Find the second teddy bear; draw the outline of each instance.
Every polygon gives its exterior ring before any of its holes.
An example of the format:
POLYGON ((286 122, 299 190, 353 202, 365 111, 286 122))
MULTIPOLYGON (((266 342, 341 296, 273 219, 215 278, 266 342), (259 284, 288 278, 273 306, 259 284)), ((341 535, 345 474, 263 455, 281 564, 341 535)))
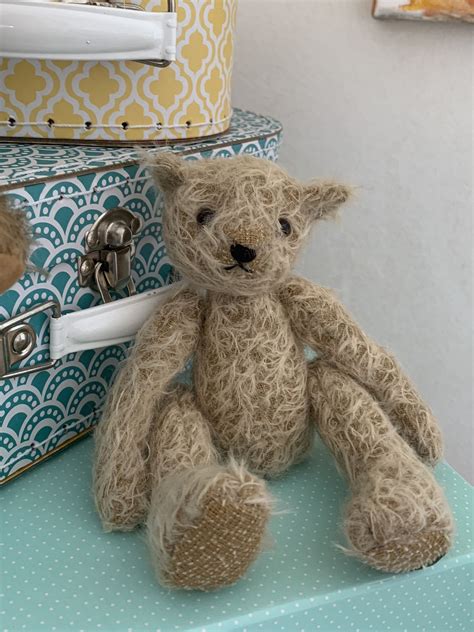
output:
POLYGON ((0 196, 0 293, 5 291, 22 276, 25 270, 27 262, 30 244, 30 238, 26 220, 23 212, 16 210, 10 205, 6 196, 0 196))

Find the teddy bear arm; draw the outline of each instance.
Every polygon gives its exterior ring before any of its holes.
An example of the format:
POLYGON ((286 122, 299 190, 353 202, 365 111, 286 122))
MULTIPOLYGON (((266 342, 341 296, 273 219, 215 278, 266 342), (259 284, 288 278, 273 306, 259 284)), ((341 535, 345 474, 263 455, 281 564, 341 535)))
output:
POLYGON ((105 528, 126 530, 133 528, 143 520, 146 515, 149 498, 148 463, 150 430, 158 407, 171 381, 184 367, 195 349, 199 335, 201 306, 200 298, 193 292, 185 290, 171 299, 156 312, 138 334, 133 348, 109 393, 101 420, 95 432, 96 444, 94 474, 94 490, 97 507, 105 528))
POLYGON ((436 463, 442 456, 442 438, 439 427, 430 410, 424 402, 409 379, 403 372, 394 357, 367 336, 349 315, 331 291, 300 278, 292 278, 286 285, 282 294, 282 299, 286 306, 293 328, 300 339, 316 351, 320 356, 364 386, 377 400, 389 417, 399 433, 415 450, 421 458, 431 464, 436 463))

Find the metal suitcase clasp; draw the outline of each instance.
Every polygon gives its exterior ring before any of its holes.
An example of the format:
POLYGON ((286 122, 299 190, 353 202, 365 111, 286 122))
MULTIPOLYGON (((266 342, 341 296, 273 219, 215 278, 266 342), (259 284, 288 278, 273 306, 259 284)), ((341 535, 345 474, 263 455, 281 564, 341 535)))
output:
MULTIPOLYGON (((112 302, 110 290, 120 290, 127 288, 130 295, 136 294, 135 286, 131 277, 131 264, 135 250, 133 239, 140 229, 142 224, 141 219, 125 208, 118 207, 105 212, 99 217, 86 234, 86 253, 79 257, 79 286, 97 288, 105 304, 112 302)), ((57 300, 49 300, 0 323, 0 379, 14 378, 27 374, 52 368, 63 353, 57 355, 50 349, 50 360, 36 365, 16 369, 12 366, 27 358, 35 351, 37 336, 32 326, 26 321, 36 315, 52 309, 51 332, 55 331, 55 339, 61 339, 61 307, 57 300)), ((108 344, 103 335, 98 344, 108 344)), ((89 310, 82 316, 87 319, 89 310)), ((73 321, 79 320, 77 313, 73 321)), ((65 342, 61 347, 67 348, 65 342)))
POLYGON ((61 310, 59 302, 55 300, 49 300, 5 321, 0 323, 0 379, 8 379, 35 372, 48 369, 54 366, 56 359, 51 359, 44 363, 22 368, 11 370, 12 365, 27 358, 34 350, 36 342, 36 334, 32 326, 24 321, 36 315, 49 309, 53 310, 53 318, 59 318, 61 315, 61 310))
POLYGON ((126 287, 130 295, 136 294, 136 290, 131 275, 131 263, 135 250, 133 238, 139 231, 141 227, 141 219, 125 208, 118 207, 107 211, 98 218, 86 235, 86 253, 79 258, 78 282, 81 287, 91 287, 99 290, 104 303, 112 302, 110 289, 121 291, 126 287))

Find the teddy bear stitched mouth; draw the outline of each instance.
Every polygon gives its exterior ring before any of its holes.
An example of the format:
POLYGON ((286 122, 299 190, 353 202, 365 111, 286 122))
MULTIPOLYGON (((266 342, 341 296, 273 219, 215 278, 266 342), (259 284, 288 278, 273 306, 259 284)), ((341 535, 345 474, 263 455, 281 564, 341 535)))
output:
POLYGON ((250 274, 254 272, 254 271, 247 268, 242 264, 243 263, 238 262, 233 265, 229 266, 226 266, 224 269, 228 271, 232 270, 237 267, 241 268, 241 269, 250 274))

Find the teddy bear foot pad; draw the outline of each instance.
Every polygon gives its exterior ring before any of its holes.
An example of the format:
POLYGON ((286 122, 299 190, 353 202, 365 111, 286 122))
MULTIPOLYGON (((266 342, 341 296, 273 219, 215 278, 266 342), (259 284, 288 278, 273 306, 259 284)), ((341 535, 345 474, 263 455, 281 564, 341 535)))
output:
MULTIPOLYGON (((167 490, 158 493, 161 500, 153 500, 148 523, 148 540, 160 581, 164 585, 175 588, 213 590, 235 583, 244 575, 261 550, 270 513, 270 504, 264 483, 241 468, 239 474, 233 473, 237 466, 221 467, 214 482, 201 497, 197 507, 189 507, 189 494, 184 499, 185 507, 176 510, 174 523, 160 524, 160 517, 163 513, 165 498, 178 481, 172 481, 167 490)), ((201 485, 207 486, 203 476, 201 485)))
POLYGON ((377 547, 370 551, 364 556, 368 564, 379 570, 391 573, 398 573, 411 571, 434 565, 438 561, 445 555, 451 544, 451 539, 447 533, 427 530, 418 534, 408 541, 404 540, 399 542, 390 542, 383 546, 377 547))

